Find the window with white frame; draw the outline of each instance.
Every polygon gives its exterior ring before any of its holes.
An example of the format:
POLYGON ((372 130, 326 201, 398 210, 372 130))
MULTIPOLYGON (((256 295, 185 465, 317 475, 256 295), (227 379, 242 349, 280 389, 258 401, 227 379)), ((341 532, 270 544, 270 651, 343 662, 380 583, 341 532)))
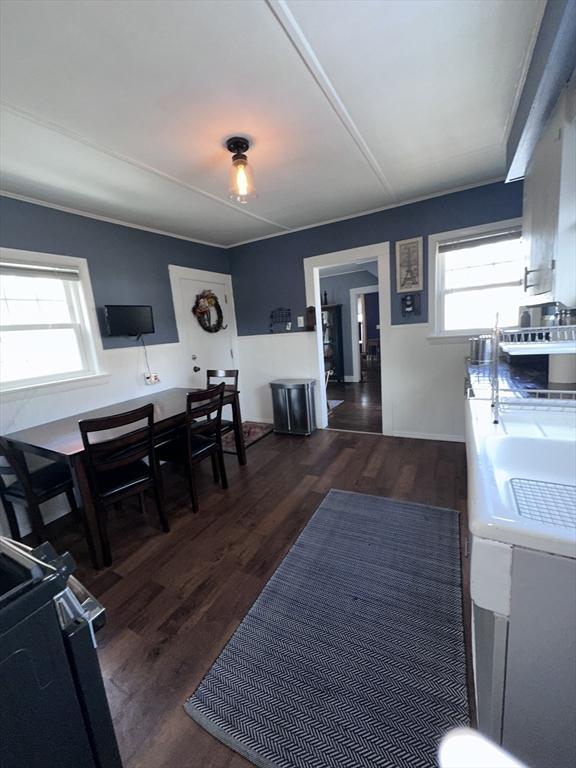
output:
POLYGON ((3 390, 80 378, 98 373, 97 359, 92 330, 88 315, 79 267, 52 265, 39 258, 37 262, 12 259, 3 254, 0 263, 0 383, 3 390))
POLYGON ((436 267, 436 330, 439 335, 453 335, 487 330, 493 327, 497 316, 500 327, 515 326, 518 322, 518 310, 524 299, 522 282, 523 258, 520 227, 515 227, 465 235, 461 231, 458 236, 452 239, 448 237, 437 242, 436 267))

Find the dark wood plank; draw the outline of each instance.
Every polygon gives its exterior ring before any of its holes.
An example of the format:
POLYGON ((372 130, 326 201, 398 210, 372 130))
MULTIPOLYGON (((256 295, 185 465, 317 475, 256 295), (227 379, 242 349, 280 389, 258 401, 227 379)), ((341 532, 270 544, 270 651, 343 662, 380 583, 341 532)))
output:
MULTIPOLYGON (((172 532, 160 534, 151 511, 142 519, 136 503, 127 503, 111 517, 110 530, 115 552, 114 567, 98 572, 91 570, 85 545, 71 518, 51 525, 51 540, 59 550, 69 548, 78 561, 78 577, 97 594, 108 610, 108 625, 98 634, 100 660, 125 768, 167 768, 178 765, 190 768, 247 768, 249 764, 202 730, 183 712, 182 705, 205 674, 330 487, 379 494, 460 510, 462 542, 466 536, 466 464, 463 444, 412 440, 325 430, 306 438, 270 434, 250 450, 250 466, 240 467, 232 456, 226 459, 231 489, 224 491, 212 483, 210 467, 198 472, 201 512, 191 514, 183 475, 169 471, 166 475, 167 504, 172 532)), ((468 562, 463 560, 465 618, 469 622, 468 562)))
POLYGON ((370 371, 368 379, 360 383, 329 383, 327 390, 327 398, 331 400, 343 400, 343 403, 335 407, 328 417, 328 428, 333 429, 367 432, 382 433, 381 389, 379 371, 370 371))

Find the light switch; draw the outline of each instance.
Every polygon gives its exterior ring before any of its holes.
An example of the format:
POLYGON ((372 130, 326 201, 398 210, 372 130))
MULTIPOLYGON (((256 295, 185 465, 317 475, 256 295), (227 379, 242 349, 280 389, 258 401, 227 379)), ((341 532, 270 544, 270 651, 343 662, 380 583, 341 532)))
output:
POLYGON ((303 328, 304 326, 304 317, 302 316, 298 316, 297 319, 297 324, 299 328, 303 328))

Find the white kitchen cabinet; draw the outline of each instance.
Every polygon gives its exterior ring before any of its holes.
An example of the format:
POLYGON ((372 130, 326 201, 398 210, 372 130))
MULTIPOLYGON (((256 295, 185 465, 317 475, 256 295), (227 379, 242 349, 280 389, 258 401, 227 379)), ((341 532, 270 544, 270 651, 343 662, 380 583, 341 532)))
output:
POLYGON ((537 145, 528 167, 524 183, 523 233, 526 249, 526 265, 525 286, 527 294, 560 301, 570 307, 576 304, 576 80, 573 76, 571 82, 564 91, 537 145))

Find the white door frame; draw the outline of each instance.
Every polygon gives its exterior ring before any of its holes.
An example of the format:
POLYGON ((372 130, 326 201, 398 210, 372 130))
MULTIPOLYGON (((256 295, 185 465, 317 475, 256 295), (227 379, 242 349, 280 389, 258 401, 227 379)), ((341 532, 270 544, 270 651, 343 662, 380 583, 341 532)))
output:
POLYGON ((229 314, 229 325, 232 346, 231 351, 230 368, 239 368, 238 340, 232 281, 231 275, 224 273, 214 272, 168 264, 173 303, 179 342, 183 343, 186 338, 185 322, 186 322, 179 291, 179 280, 182 278, 205 281, 207 283, 211 282, 220 284, 224 282, 226 286, 226 294, 228 298, 229 314))
POLYGON ((350 305, 351 327, 352 359, 353 367, 352 382, 361 382, 361 364, 359 338, 357 316, 357 304, 358 296, 369 293, 379 293, 379 284, 362 287, 350 288, 350 305))
MULTIPOLYGON (((303 259, 304 268, 307 306, 314 306, 316 311, 316 327, 317 351, 314 377, 319 385, 316 392, 316 409, 319 428, 325 428, 328 422, 326 390, 324 384, 324 365, 322 333, 320 284, 320 268, 345 264, 378 260, 378 278, 381 351, 384 349, 384 338, 390 326, 390 279, 389 258, 390 246, 389 241, 367 246, 310 257, 303 259)), ((381 375, 382 397, 382 433, 392 435, 393 425, 387 377, 381 375)))

